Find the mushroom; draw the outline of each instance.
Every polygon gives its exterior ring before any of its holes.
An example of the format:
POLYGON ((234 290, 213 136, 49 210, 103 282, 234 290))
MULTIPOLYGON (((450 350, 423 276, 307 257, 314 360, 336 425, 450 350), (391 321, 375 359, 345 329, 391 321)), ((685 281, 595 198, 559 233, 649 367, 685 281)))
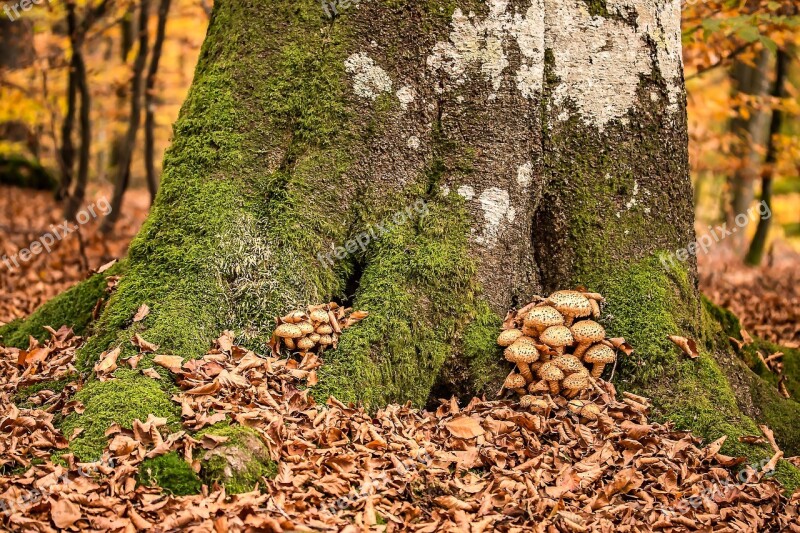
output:
POLYGON ((525 395, 525 387, 527 383, 522 375, 518 374, 510 374, 506 379, 504 383, 504 387, 513 390, 521 395, 525 395))
POLYGON ((521 374, 526 381, 526 384, 533 381, 533 376, 529 367, 529 363, 533 363, 539 359, 539 352, 532 343, 518 340, 504 351, 505 359, 514 363, 518 366, 521 374))
POLYGON ((584 366, 578 358, 572 355, 563 355, 552 360, 552 363, 560 369, 566 374, 573 374, 577 372, 582 372, 588 375, 588 372, 584 366))
POLYGON ((289 323, 280 324, 275 330, 274 334, 278 337, 285 339, 293 339, 303 337, 303 332, 300 327, 294 324, 289 323))
POLYGON ((564 326, 552 326, 544 330, 544 331, 540 336, 540 341, 550 347, 553 348, 558 356, 563 355, 564 347, 571 345, 574 341, 573 336, 568 327, 564 326))
POLYGON ((300 329, 302 331, 303 335, 308 335, 314 332, 314 327, 310 322, 306 321, 302 321, 302 322, 297 323, 297 325, 300 329))
POLYGON ((569 397, 573 397, 582 390, 583 390, 589 387, 588 372, 577 372, 568 376, 563 380, 562 385, 566 390, 565 396, 569 397))
POLYGON ((596 379, 600 377, 606 364, 615 362, 615 353, 611 348, 602 343, 600 344, 596 344, 587 351, 584 357, 584 362, 592 364, 591 376, 596 379))
POLYGON ((333 329, 331 325, 327 324, 323 324, 319 326, 318 326, 315 331, 319 334, 324 336, 325 335, 329 335, 333 333, 333 329))
POLYGON ((304 338, 299 339, 296 344, 298 349, 303 352, 307 352, 315 346, 315 342, 311 340, 311 339, 307 337, 302 337, 304 338))
POLYGON ((539 380, 539 381, 532 383, 528 386, 528 392, 532 394, 549 392, 550 388, 548 382, 543 379, 539 380))
POLYGON ((497 342, 500 346, 507 347, 513 344, 517 339, 523 335, 523 332, 517 329, 509 329, 502 332, 498 337, 497 342))
POLYGON ((311 311, 309 315, 312 321, 318 323, 323 323, 327 324, 330 320, 328 312, 323 309, 318 309, 311 311))
POLYGON ((574 356, 580 358, 593 343, 601 341, 605 338, 605 329, 599 324, 592 320, 583 320, 576 323, 571 327, 571 331, 575 340, 578 344, 574 351, 574 356))
POLYGON ((308 337, 310 340, 316 344, 320 340, 321 336, 320 334, 316 333, 311 333, 308 337))
POLYGON ((333 344, 333 340, 332 336, 328 334, 323 334, 325 335, 321 335, 319 340, 316 342, 323 347, 333 344))
POLYGON ((591 305, 588 299, 579 292, 575 291, 556 291, 549 296, 548 299, 552 306, 562 314, 565 318, 565 325, 570 326, 575 318, 589 316, 592 311, 591 305))
POLYGON ((557 310, 550 306, 542 306, 540 307, 535 307, 529 311, 524 320, 524 327, 534 329, 540 335, 546 328, 564 324, 564 316, 557 310))
POLYGON ((524 395, 520 400, 520 406, 525 409, 536 411, 540 411, 545 409, 548 407, 548 403, 544 399, 540 398, 530 395, 524 395))
POLYGON ((563 372, 551 362, 547 362, 540 367, 538 374, 543 380, 547 381, 551 394, 558 394, 560 388, 558 382, 564 378, 563 372))
POLYGON ((295 310, 286 315, 281 318, 281 321, 285 323, 295 324, 300 322, 306 319, 306 316, 304 312, 299 310, 295 310))
POLYGON ((568 409, 573 413, 592 421, 597 420, 601 412, 599 407, 594 403, 576 399, 577 400, 571 400, 568 404, 568 409))

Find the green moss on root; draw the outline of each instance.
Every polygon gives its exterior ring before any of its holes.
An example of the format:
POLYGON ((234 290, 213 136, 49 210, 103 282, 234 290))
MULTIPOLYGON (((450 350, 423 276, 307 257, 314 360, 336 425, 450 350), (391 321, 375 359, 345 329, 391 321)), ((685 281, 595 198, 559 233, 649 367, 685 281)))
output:
POLYGON ((212 450, 199 450, 198 457, 201 462, 200 477, 210 486, 216 483, 224 486, 228 494, 238 494, 252 491, 259 484, 263 486, 263 478, 272 479, 277 473, 277 466, 269 457, 265 443, 257 432, 247 427, 222 422, 198 432, 194 437, 200 439, 207 434, 229 439, 212 450))
POLYGON ((137 482, 141 485, 150 486, 159 486, 172 495, 181 496, 200 493, 202 484, 200 479, 189 464, 175 452, 171 452, 154 458, 146 459, 138 466, 137 482))
POLYGON ((131 428, 134 420, 138 419, 144 422, 150 414, 167 419, 172 428, 176 430, 180 417, 180 407, 170 400, 170 394, 163 389, 159 381, 143 375, 137 371, 119 368, 114 375, 114 379, 103 381, 91 381, 74 397, 85 406, 84 412, 80 414, 74 412, 66 417, 61 426, 62 432, 69 438, 76 428, 83 428, 82 432, 70 442, 70 451, 74 453, 79 460, 86 461, 98 460, 108 441, 105 432, 114 422, 125 428, 131 428))
POLYGON ((121 274, 124 270, 124 264, 118 264, 101 274, 97 274, 69 289, 44 304, 25 319, 16 320, 0 328, 0 340, 4 345, 20 348, 28 348, 29 335, 41 341, 49 340, 50 335, 43 327, 48 326, 58 329, 62 325, 70 326, 77 335, 86 335, 93 320, 93 311, 98 301, 108 297, 107 286, 107 280, 109 276, 121 274))
POLYGON ((14 394, 13 399, 14 403, 23 408, 32 408, 36 406, 27 401, 29 398, 44 390, 49 390, 55 393, 59 393, 70 383, 78 379, 77 375, 73 374, 68 376, 60 378, 56 380, 41 382, 21 388, 14 394))
POLYGON ((503 359, 502 348, 497 345, 497 337, 502 325, 502 318, 492 312, 485 303, 481 303, 477 306, 478 310, 477 316, 465 328, 462 336, 461 351, 466 366, 469 383, 469 394, 489 394, 495 392, 498 384, 502 383, 510 368, 497 362, 503 359))

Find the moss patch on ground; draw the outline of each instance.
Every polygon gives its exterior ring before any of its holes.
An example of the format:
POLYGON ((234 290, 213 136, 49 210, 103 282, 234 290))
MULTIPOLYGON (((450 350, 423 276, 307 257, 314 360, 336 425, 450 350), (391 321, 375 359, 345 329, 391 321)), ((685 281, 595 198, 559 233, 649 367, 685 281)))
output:
POLYGON ((149 414, 166 419, 173 429, 177 429, 177 425, 180 419, 180 407, 170 400, 170 395, 159 382, 134 370, 119 369, 114 373, 114 378, 106 381, 91 381, 74 397, 86 407, 82 414, 75 412, 66 417, 60 428, 64 435, 70 437, 76 428, 83 428, 83 432, 70 442, 70 450, 80 461, 93 461, 99 459, 108 440, 104 433, 112 424, 116 423, 125 428, 131 428, 134 420, 146 421, 149 414))
POLYGON ((107 286, 107 277, 124 273, 124 263, 118 263, 102 274, 96 274, 64 292, 45 303, 25 319, 16 320, 0 328, 0 342, 5 345, 20 348, 27 348, 29 343, 29 335, 42 342, 46 341, 51 336, 43 327, 48 326, 58 329, 61 325, 65 325, 72 328, 76 335, 86 335, 93 320, 93 311, 98 301, 108 297, 107 286))
POLYGON ((197 433, 194 438, 201 439, 207 434, 229 439, 212 450, 198 450, 198 457, 202 464, 200 474, 202 480, 210 486, 216 483, 224 486, 229 494, 238 494, 251 491, 259 484, 263 485, 263 478, 273 479, 277 473, 277 465, 270 459, 265 443, 259 434, 253 429, 224 422, 220 422, 197 433))
POLYGON ((200 478, 192 469, 191 465, 175 452, 171 452, 154 458, 146 459, 139 465, 138 470, 137 482, 141 485, 150 486, 155 485, 161 487, 172 495, 181 496, 200 493, 202 484, 200 478))
POLYGON ((37 383, 18 389, 13 398, 14 403, 23 408, 33 408, 37 407, 27 401, 29 398, 44 390, 49 390, 55 393, 59 393, 70 383, 79 379, 79 375, 74 374, 51 381, 45 381, 37 383))

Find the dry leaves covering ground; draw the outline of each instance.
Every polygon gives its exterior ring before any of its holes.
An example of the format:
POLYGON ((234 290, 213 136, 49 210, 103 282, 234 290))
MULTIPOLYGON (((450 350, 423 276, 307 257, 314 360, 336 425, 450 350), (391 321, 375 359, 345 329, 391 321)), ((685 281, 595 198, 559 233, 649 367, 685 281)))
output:
POLYGON ((701 256, 699 268, 701 290, 715 303, 729 309, 737 315, 749 333, 784 346, 800 348, 800 254, 784 248, 777 257, 772 256, 759 268, 746 267, 736 260, 725 250, 708 257, 701 256))
MULTIPOLYGON (((0 355, 0 370, 6 378, 0 398, 0 455, 5 473, 18 466, 18 474, 0 476, 0 499, 10 502, 0 519, 4 528, 48 532, 61 528, 107 531, 180 530, 199 531, 483 531, 799 531, 800 492, 788 498, 765 474, 781 454, 777 452, 770 464, 745 467, 745 475, 737 480, 729 469, 742 461, 719 454, 721 440, 704 446, 691 436, 647 421, 647 400, 630 394, 617 397, 610 383, 582 393, 602 407, 603 415, 593 423, 569 413, 565 399, 555 396, 541 413, 525 412, 515 401, 473 401, 464 408, 446 401, 433 413, 393 404, 374 414, 330 400, 327 406, 316 405, 306 390, 322 362, 310 353, 302 361, 260 356, 234 345, 225 333, 206 357, 191 361, 163 358, 158 363, 171 370, 182 391, 172 398, 181 405, 184 430, 169 434, 165 420, 152 417, 134 423, 132 430, 111 427, 105 456, 95 465, 77 465, 70 455, 62 455, 67 467, 50 462, 51 449, 64 449, 67 441, 51 424, 54 415, 82 408, 70 399, 78 381, 58 394, 43 390, 33 399, 38 409, 18 409, 10 399, 20 386, 71 374, 74 351, 81 341, 63 328, 53 332, 50 343, 27 350, 3 349, 0 355), (206 487, 200 496, 174 497, 135 483, 137 466, 142 460, 175 450, 190 462, 199 450, 220 446, 225 438, 195 440, 186 432, 212 424, 222 414, 259 432, 279 466, 276 478, 264 481, 261 490, 229 497, 218 487, 206 487)), ((118 363, 137 367, 138 357, 118 363)))
MULTIPOLYGON (((30 262, 20 264, 21 268, 10 269, 0 261, 0 324, 5 324, 16 318, 27 316, 40 305, 85 278, 89 271, 97 268, 114 258, 120 258, 125 254, 128 244, 137 231, 145 217, 149 206, 149 197, 145 191, 131 190, 126 196, 125 204, 114 236, 106 240, 100 237, 96 231, 100 219, 93 219, 56 243, 51 253, 39 253, 30 262)), ((58 228, 64 223, 61 211, 50 192, 26 190, 0 184, 0 258, 13 256, 46 233, 52 231, 51 224, 58 228)), ((104 197, 110 198, 110 191, 98 190, 89 195, 86 206, 104 197)))

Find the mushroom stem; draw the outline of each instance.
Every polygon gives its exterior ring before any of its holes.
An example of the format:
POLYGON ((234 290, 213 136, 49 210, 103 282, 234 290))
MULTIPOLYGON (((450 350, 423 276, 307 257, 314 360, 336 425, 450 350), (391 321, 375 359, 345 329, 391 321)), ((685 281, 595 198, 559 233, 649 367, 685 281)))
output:
POLYGON ((573 323, 575 319, 575 317, 573 316, 568 316, 570 315, 566 316, 565 317, 565 321, 564 325, 567 327, 570 327, 573 323))
POLYGON ((562 346, 557 346, 553 348, 555 350, 556 354, 556 356, 562 356, 564 352, 564 347, 562 346))
POLYGON ((592 342, 586 342, 584 343, 579 343, 575 350, 573 355, 578 358, 581 358, 588 349, 592 344, 592 342))
POLYGON ((550 390, 551 394, 555 395, 559 393, 560 389, 559 382, 557 381, 548 381, 548 383, 550 390))
POLYGON ((595 363, 592 368, 591 375, 594 379, 599 379, 606 365, 603 363, 595 363))
POLYGON ((526 381, 527 383, 531 383, 534 380, 529 364, 521 361, 519 361, 516 363, 519 369, 520 373, 526 381))

